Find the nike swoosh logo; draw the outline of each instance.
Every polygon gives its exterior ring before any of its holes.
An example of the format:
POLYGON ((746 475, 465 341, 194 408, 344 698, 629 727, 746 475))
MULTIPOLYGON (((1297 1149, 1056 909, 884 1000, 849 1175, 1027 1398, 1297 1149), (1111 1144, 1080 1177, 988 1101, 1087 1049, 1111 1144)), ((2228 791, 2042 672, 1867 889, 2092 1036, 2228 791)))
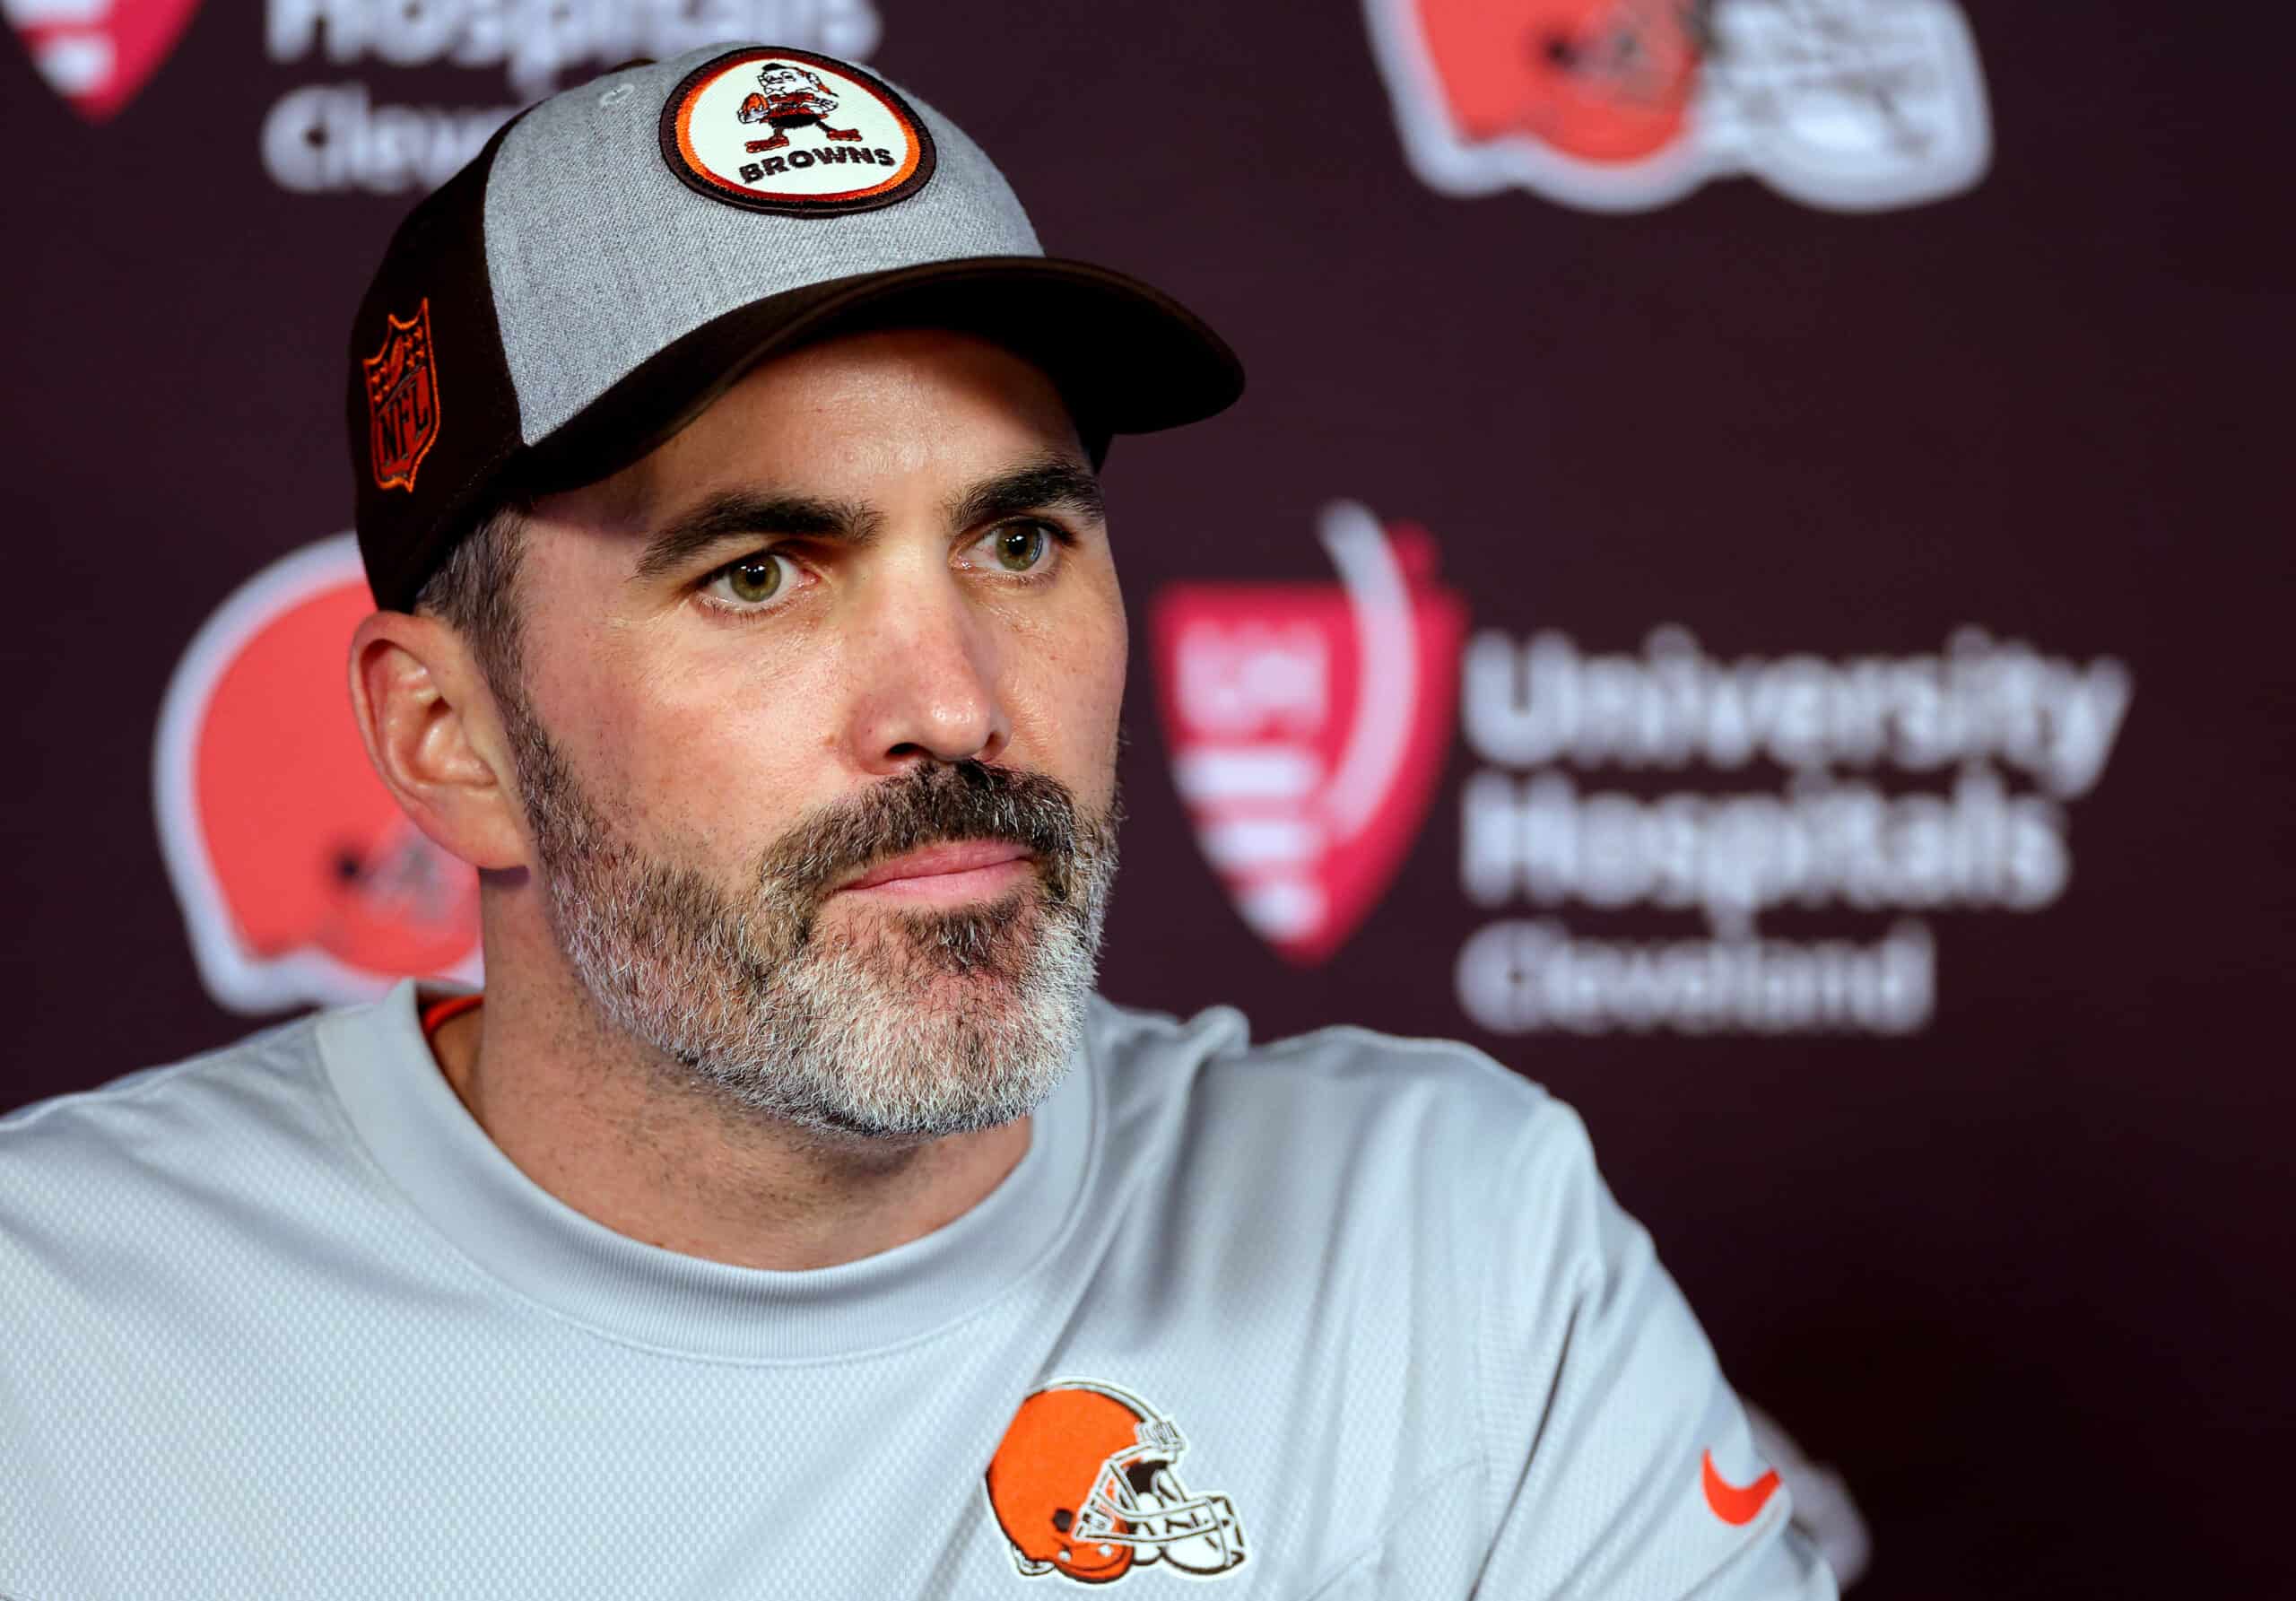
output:
POLYGON ((1702 1481, 1705 1498, 1711 1510, 1725 1522, 1737 1527, 1752 1522, 1780 1484, 1779 1475, 1772 1468, 1750 1484, 1740 1488, 1726 1482, 1717 1471, 1709 1450, 1702 1455, 1702 1481))

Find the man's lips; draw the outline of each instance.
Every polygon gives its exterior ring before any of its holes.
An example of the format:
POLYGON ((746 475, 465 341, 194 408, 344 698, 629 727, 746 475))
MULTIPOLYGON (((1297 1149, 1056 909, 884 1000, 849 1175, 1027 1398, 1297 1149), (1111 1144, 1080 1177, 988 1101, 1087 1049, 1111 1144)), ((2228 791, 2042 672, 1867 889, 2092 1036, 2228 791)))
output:
POLYGON ((938 901, 967 900, 998 892, 1030 871, 1033 855, 1026 847, 1008 841, 972 840, 937 844, 885 859, 842 887, 840 892, 873 891, 910 899, 938 901))

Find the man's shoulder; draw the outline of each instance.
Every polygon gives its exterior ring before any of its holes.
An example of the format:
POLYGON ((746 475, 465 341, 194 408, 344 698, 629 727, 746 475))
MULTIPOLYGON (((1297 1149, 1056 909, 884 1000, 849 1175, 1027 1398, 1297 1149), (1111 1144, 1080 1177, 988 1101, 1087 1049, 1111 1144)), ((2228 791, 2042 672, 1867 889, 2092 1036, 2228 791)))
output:
POLYGON ((1121 1075, 1142 1075, 1163 1092, 1339 1096, 1388 1105, 1399 1098, 1431 1095, 1466 1099, 1488 1109, 1526 1114, 1556 1103, 1544 1087, 1500 1065, 1485 1052, 1459 1040, 1395 1035, 1352 1023, 1335 1023, 1275 1039, 1255 1040, 1248 1018, 1234 1005, 1215 1005, 1187 1016, 1126 1005, 1095 996, 1092 1023, 1096 1044, 1121 1075))
POLYGON ((314 1033, 320 1019, 313 1015, 263 1030, 220 1048, 168 1064, 132 1071, 93 1088, 32 1102, 0 1117, 0 1227, 37 1210, 69 1213, 85 1197, 115 1193, 135 1179, 163 1183, 213 1177, 219 1162, 244 1155, 254 1144, 309 1139, 323 1131, 314 1033))
POLYGON ((1462 1040, 1396 1035, 1344 1022, 1256 1042, 1245 1015, 1231 1006, 1215 1006, 1186 1018, 1120 1005, 1101 998, 1095 1004, 1094 1035, 1106 1065, 1113 1114, 1118 1123, 1178 1119, 1195 1130, 1232 1127, 1257 1144, 1276 1137, 1306 1160, 1361 1161, 1376 1149, 1411 1153, 1414 1165, 1461 1161, 1475 1165, 1506 1162, 1537 1144, 1567 1160, 1586 1154, 1584 1127, 1572 1109, 1542 1086, 1462 1040))

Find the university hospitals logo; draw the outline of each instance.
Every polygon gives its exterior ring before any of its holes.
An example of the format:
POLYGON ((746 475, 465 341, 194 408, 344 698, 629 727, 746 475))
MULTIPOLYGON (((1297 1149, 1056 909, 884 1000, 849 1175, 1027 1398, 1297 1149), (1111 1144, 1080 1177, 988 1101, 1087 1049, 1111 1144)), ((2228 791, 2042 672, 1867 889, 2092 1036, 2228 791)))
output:
POLYGON ((1202 845, 1247 922, 1284 958, 1306 966, 1328 959, 1375 905, 1416 837, 1448 747, 1465 606, 1434 582, 1435 544, 1417 527, 1383 528, 1362 506, 1338 502, 1323 513, 1321 539, 1341 577, 1338 584, 1181 584, 1161 592, 1151 619, 1162 704, 1178 785, 1202 845))
POLYGON ((1952 0, 1365 0, 1370 31, 1410 162, 1422 179, 1442 193, 1470 196, 1517 185, 1572 207, 1608 212, 1649 209, 1674 200, 1713 177, 1744 173, 1808 205, 1838 210, 1883 209, 1931 201, 1969 187, 1981 177, 1989 158, 1989 114, 1973 41, 1952 0))
POLYGON ((348 644, 355 625, 373 608, 353 537, 346 534, 306 547, 258 573, 228 598, 196 636, 174 674, 163 702, 154 760, 155 807, 162 849, 204 986, 221 1005, 248 1014, 371 999, 404 976, 439 974, 474 984, 481 978, 476 874, 420 834, 372 773, 350 710, 344 680, 348 644))
POLYGON ((1947 630, 1942 646, 1814 654, 1710 651, 1682 623, 1657 622, 1636 648, 1587 648, 1551 624, 1519 634, 1493 618, 1469 635, 1465 605, 1436 584, 1430 535, 1343 501, 1325 510, 1321 537, 1341 577, 1337 584, 1180 584, 1152 604, 1150 628, 1177 786, 1203 848, 1247 923, 1291 962, 1325 961, 1375 908, 1407 853, 1447 761, 1455 705, 1467 770, 1456 793, 1461 913, 1486 918, 1458 945, 1452 986, 1465 1020, 1488 1033, 1911 1034, 1934 1021, 1938 987, 1936 917, 1973 912, 2038 913, 2059 901, 2073 879, 2072 807, 2100 781, 2132 702, 2134 676, 2118 657, 2058 656, 1970 623, 1947 630))
POLYGON ((110 118, 132 99, 166 59, 198 5, 200 0, 0 0, 0 6, 25 44, 42 76, 86 122, 101 123, 110 118))

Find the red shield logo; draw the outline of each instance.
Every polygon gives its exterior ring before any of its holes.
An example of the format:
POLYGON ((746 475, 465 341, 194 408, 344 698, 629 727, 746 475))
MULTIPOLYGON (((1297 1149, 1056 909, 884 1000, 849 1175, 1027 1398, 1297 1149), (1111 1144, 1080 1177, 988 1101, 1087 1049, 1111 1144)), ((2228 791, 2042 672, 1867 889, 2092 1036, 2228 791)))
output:
POLYGON ((387 332, 380 350, 362 361, 370 413, 370 467, 378 488, 413 490, 417 469, 439 436, 440 411, 427 297, 413 318, 404 320, 387 313, 387 332))
POLYGON ((1341 502, 1325 511, 1320 535, 1342 579, 1335 584, 1182 584, 1161 592, 1151 618, 1162 708, 1179 789, 1207 857, 1220 873, 1244 919, 1285 959, 1304 966, 1326 961, 1377 903, 1416 835, 1447 753, 1466 610, 1460 598, 1434 584, 1436 547, 1424 531, 1405 525, 1384 530, 1363 507, 1341 502))
POLYGON ((155 797, 161 841, 204 985, 226 1009, 250 1014, 371 999, 404 976, 446 975, 470 984, 480 980, 477 874, 433 844, 406 819, 371 770, 349 708, 345 673, 350 634, 373 606, 352 535, 346 534, 305 548, 257 574, 226 600, 195 639, 174 674, 163 704, 155 756, 155 797))
POLYGON ((200 3, 195 0, 0 0, 0 5, 23 40, 39 73, 82 117, 91 124, 106 121, 124 107, 164 61, 200 3))

